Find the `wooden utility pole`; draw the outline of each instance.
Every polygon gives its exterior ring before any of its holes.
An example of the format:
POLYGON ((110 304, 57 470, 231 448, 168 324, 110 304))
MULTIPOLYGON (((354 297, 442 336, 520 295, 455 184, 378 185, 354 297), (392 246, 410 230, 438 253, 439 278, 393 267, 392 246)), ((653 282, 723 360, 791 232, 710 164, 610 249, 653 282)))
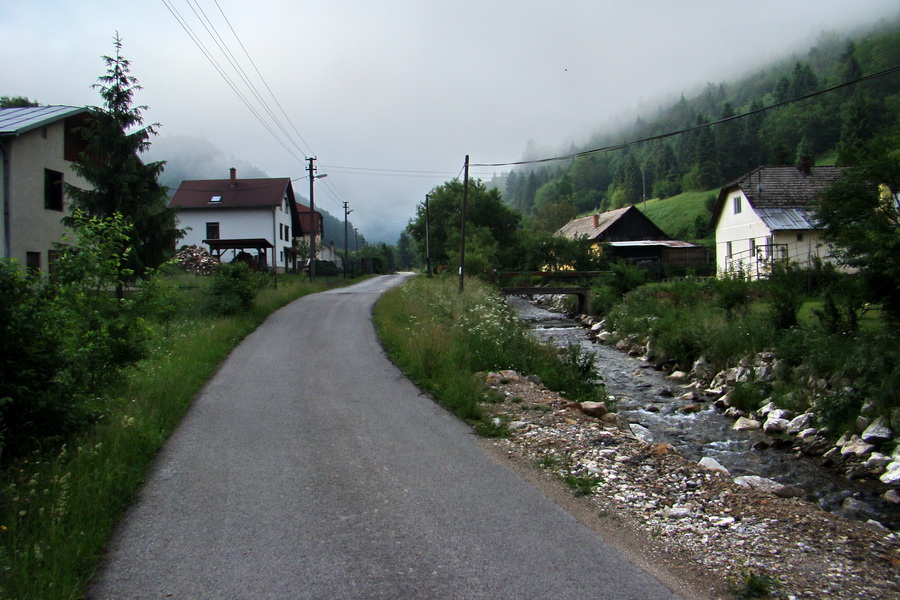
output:
POLYGON ((465 272, 464 268, 465 260, 465 234, 466 224, 467 202, 468 183, 469 171, 469 155, 466 154, 464 166, 464 180, 463 195, 461 215, 461 237, 460 258, 458 291, 462 294, 464 287, 464 276, 465 272))
POLYGON ((353 211, 348 209, 349 203, 346 201, 343 202, 344 214, 344 238, 345 236, 344 245, 344 253, 343 268, 344 278, 347 279, 347 265, 349 256, 348 251, 348 214, 353 211))
POLYGON ((308 168, 309 173, 310 209, 310 255, 309 276, 311 282, 315 280, 316 241, 317 225, 315 216, 314 199, 314 184, 316 167, 314 165, 315 157, 311 157, 307 159, 309 163, 308 168))
POLYGON ((429 200, 430 196, 426 193, 425 198, 425 224, 426 246, 426 273, 427 277, 432 277, 431 267, 430 246, 429 211, 429 200))

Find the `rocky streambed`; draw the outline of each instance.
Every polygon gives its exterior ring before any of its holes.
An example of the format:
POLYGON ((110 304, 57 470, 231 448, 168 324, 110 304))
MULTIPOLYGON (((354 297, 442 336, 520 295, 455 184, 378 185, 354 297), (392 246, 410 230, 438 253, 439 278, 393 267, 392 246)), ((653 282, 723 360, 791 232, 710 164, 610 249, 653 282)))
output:
POLYGON ((614 346, 595 342, 598 337, 608 337, 602 327, 585 317, 578 321, 512 297, 510 302, 524 320, 530 323, 536 335, 562 346, 577 344, 596 355, 596 365, 610 394, 615 400, 619 416, 629 424, 629 430, 645 442, 670 443, 686 458, 719 465, 741 483, 764 487, 781 495, 800 497, 824 509, 854 520, 869 521, 893 530, 900 529, 900 494, 879 480, 893 461, 900 459, 877 452, 878 423, 868 428, 873 445, 859 436, 844 439, 836 446, 817 434, 810 415, 793 415, 770 404, 750 415, 728 406, 728 389, 747 372, 758 374, 770 370, 774 356, 760 355, 749 364, 718 374, 703 372, 703 365, 694 365, 701 376, 659 371, 640 357, 647 349, 625 339, 614 346))

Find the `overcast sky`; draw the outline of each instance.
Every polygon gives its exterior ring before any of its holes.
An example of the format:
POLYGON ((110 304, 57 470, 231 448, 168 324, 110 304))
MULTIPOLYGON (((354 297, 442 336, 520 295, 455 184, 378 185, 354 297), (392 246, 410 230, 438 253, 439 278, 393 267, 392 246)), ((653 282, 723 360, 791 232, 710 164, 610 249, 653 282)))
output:
MULTIPOLYGON (((582 142, 605 124, 641 108, 652 112, 663 99, 691 92, 704 83, 733 79, 749 69, 795 51, 803 55, 822 31, 839 31, 898 15, 897 0, 597 0, 550 3, 531 0, 384 0, 377 2, 358 0, 142 0, 0 0, 0 38, 5 43, 0 65, 0 95, 24 95, 43 104, 96 105, 101 101, 91 86, 105 70, 101 55, 114 53, 113 36, 117 30, 124 41, 123 53, 143 87, 135 101, 149 107, 144 117, 162 125, 152 158, 175 161, 187 151, 211 156, 218 148, 223 179, 232 163, 248 174, 252 164, 271 176, 304 177, 305 157, 314 155, 327 178, 316 181, 316 205, 342 218, 344 200, 350 202, 351 219, 368 238, 393 242, 429 189, 457 175, 467 153, 473 162, 505 162, 519 160, 529 139, 551 148, 568 147, 570 141, 582 142), (275 125, 234 72, 196 13, 205 14, 279 121, 275 125), (264 127, 211 64, 170 10, 175 9, 282 141, 264 127)), ((308 180, 297 180, 294 190, 308 197, 308 180)), ((491 171, 472 171, 488 179, 491 171)))

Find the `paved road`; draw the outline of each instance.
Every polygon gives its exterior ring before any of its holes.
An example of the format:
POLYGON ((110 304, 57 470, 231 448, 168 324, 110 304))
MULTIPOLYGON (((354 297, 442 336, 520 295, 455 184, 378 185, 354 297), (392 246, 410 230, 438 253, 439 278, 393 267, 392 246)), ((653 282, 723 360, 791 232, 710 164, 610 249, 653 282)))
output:
POLYGON ((381 292, 401 280, 395 275, 300 299, 274 314, 236 349, 208 385, 164 449, 137 500, 114 535, 106 562, 88 593, 91 599, 396 599, 543 598, 564 599, 672 599, 677 596, 606 546, 597 536, 502 465, 482 453, 469 429, 420 394, 383 355, 371 323, 371 307, 381 292))

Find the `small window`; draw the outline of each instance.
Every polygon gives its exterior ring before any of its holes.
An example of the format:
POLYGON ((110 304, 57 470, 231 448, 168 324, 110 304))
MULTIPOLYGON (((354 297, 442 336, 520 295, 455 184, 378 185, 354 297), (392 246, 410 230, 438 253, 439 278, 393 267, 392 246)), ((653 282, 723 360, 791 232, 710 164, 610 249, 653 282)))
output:
POLYGON ((41 268, 41 252, 26 252, 26 266, 29 271, 34 272, 39 272, 41 268))
POLYGON ((212 203, 220 203, 222 198, 221 196, 212 196, 209 202, 212 203))
POLYGON ((220 238, 220 227, 218 222, 206 222, 206 239, 211 240, 216 240, 220 238))
POLYGON ((726 242, 726 256, 727 258, 731 258, 733 254, 732 247, 732 243, 733 242, 730 241, 726 242))
POLYGON ((798 233, 797 232, 796 241, 798 242, 802 242, 804 238, 804 236, 802 232, 798 233))
POLYGON ((63 174, 49 169, 45 169, 45 176, 44 203, 45 209, 59 211, 63 211, 63 174))
POLYGON ((756 252, 756 244, 755 239, 750 239, 749 242, 749 248, 751 256, 754 256, 756 252))
POLYGON ((733 199, 734 214, 740 214, 742 210, 741 196, 735 196, 733 199))

